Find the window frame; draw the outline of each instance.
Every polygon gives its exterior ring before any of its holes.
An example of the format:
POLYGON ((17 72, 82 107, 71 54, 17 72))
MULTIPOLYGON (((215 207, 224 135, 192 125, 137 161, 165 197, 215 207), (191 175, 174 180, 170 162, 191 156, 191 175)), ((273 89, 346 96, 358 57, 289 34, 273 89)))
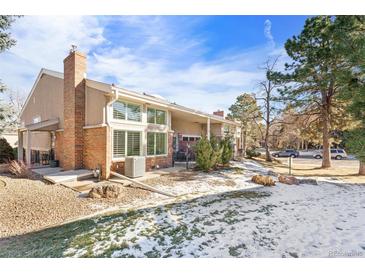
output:
POLYGON ((201 138, 201 136, 197 135, 195 135, 183 134, 181 140, 181 141, 186 142, 196 142, 200 140, 201 138), (183 139, 187 138, 187 140, 185 140, 183 139), (189 139, 193 138, 193 140, 191 140, 189 139))
POLYGON ((147 123, 150 124, 158 125, 162 125, 166 126, 168 123, 168 112, 166 110, 152 107, 147 107, 147 123), (157 113, 158 111, 163 112, 164 112, 165 116, 165 122, 163 124, 157 123, 157 113), (154 122, 149 122, 149 119, 148 114, 149 110, 153 110, 154 112, 154 122))
POLYGON ((146 153, 146 157, 156 157, 167 156, 168 154, 168 136, 167 132, 153 131, 148 131, 146 134, 146 146, 147 144, 146 153), (161 154, 156 154, 157 146, 156 148, 156 143, 157 139, 156 134, 164 134, 165 136, 165 153, 161 154), (154 154, 148 154, 148 134, 153 134, 154 138, 154 154))
POLYGON ((112 151, 112 160, 115 161, 121 161, 125 160, 126 157, 130 157, 137 156, 135 157, 142 156, 143 154, 143 131, 137 130, 127 130, 123 129, 113 128, 113 132, 111 137, 112 139, 112 143, 111 147, 112 151), (139 155, 128 155, 128 132, 138 132, 139 134, 139 155), (124 141, 125 139, 124 148, 124 155, 122 156, 118 156, 116 157, 114 153, 114 141, 115 143, 114 136, 114 132, 116 131, 120 131, 124 132, 124 141))
POLYGON ((129 100, 118 99, 112 104, 111 105, 111 113, 112 121, 118 122, 129 123, 135 123, 142 124, 143 122, 143 105, 138 103, 127 101, 129 100), (125 118, 123 119, 115 118, 114 115, 114 103, 118 102, 118 101, 125 104, 125 112, 124 114, 125 118), (140 120, 138 121, 134 120, 130 120, 128 116, 128 106, 130 105, 136 106, 139 108, 140 114, 140 120))

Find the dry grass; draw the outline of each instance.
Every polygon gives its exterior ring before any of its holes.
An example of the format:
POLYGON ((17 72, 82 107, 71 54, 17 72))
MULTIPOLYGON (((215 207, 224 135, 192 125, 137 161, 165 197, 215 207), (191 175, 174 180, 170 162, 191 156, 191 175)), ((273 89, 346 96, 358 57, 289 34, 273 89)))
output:
POLYGON ((18 178, 31 178, 32 176, 32 172, 31 172, 23 161, 18 161, 14 160, 10 162, 8 168, 9 172, 18 178))
MULTIPOLYGON (((353 183, 365 183, 365 176, 358 175, 358 169, 359 167, 355 164, 350 165, 343 161, 337 161, 335 160, 331 163, 334 165, 330 168, 323 169, 321 166, 320 161, 309 159, 294 159, 292 166, 292 172, 291 172, 293 176, 312 177, 329 177, 335 179, 353 183)), ((266 162, 260 158, 255 158, 254 160, 258 161, 264 166, 269 169, 277 173, 285 175, 289 174, 288 164, 286 159, 276 159, 272 162, 266 162)))

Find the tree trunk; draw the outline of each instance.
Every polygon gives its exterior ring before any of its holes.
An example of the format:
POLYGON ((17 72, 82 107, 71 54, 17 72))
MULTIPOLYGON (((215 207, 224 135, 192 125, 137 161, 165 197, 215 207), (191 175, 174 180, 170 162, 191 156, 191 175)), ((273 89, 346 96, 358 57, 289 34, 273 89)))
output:
POLYGON ((268 138, 268 132, 266 132, 265 137, 265 159, 266 161, 271 162, 272 161, 271 156, 269 151, 268 138))
POLYGON ((365 162, 360 162, 359 171, 359 175, 365 175, 365 162))
POLYGON ((242 144, 243 155, 245 158, 246 154, 246 147, 247 133, 246 126, 244 130, 243 128, 242 135, 243 133, 242 144))
POLYGON ((266 124, 265 141, 265 159, 267 162, 271 162, 272 160, 269 150, 269 139, 270 121, 270 96, 268 93, 267 97, 266 106, 266 124))
POLYGON ((329 115, 330 99, 326 92, 322 93, 322 109, 321 113, 322 117, 322 125, 323 145, 323 151, 322 168, 327 168, 331 167, 331 161, 330 146, 329 137, 330 139, 329 128, 329 115))

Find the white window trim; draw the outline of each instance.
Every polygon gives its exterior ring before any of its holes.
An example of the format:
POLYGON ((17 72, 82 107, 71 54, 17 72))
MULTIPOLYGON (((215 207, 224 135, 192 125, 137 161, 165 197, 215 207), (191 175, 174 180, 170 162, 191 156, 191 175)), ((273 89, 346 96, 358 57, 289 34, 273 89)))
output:
POLYGON ((140 154, 136 156, 142 156, 143 154, 143 131, 137 130, 128 130, 116 128, 114 128, 112 129, 111 140, 112 138, 111 143, 112 162, 116 162, 125 161, 125 158, 128 157, 134 157, 132 156, 128 156, 127 154, 128 152, 128 141, 127 132, 139 132, 140 134, 140 154), (124 131, 125 133, 125 153, 126 155, 121 157, 114 157, 114 132, 115 130, 120 131, 124 131))
POLYGON ((146 111, 146 120, 147 124, 154 125, 164 126, 168 126, 168 120, 169 120, 168 118, 169 114, 168 116, 168 111, 165 109, 158 108, 151 106, 147 106, 146 111), (163 124, 157 124, 156 119, 157 119, 156 112, 157 110, 162 111, 166 112, 165 113, 165 123, 163 124), (154 109, 155 111, 154 123, 149 123, 148 120, 148 109, 154 109))
POLYGON ((108 117, 112 117, 110 119, 111 122, 129 124, 139 124, 137 125, 146 124, 143 120, 143 104, 138 103, 122 99, 119 99, 115 102, 120 101, 126 104, 130 104, 134 105, 139 106, 141 114, 141 121, 138 121, 128 120, 128 113, 126 109, 125 115, 125 119, 118 119, 114 118, 113 111, 114 111, 113 104, 110 105, 110 116, 108 117))
MULTIPOLYGON (((158 157, 164 157, 168 156, 168 143, 169 143, 168 139, 169 137, 167 132, 152 131, 148 131, 147 133, 146 131, 146 156, 147 158, 158 157), (166 134, 166 140, 165 149, 166 153, 165 154, 161 154, 155 155, 157 154, 152 155, 148 155, 148 150, 147 146, 148 144, 147 140, 148 133, 161 133, 166 134)), ((156 149, 156 139, 155 137, 154 148, 154 152, 156 149)))
POLYGON ((35 124, 41 122, 42 120, 40 115, 37 115, 33 116, 32 120, 32 124, 35 124), (36 120, 38 121, 35 121, 36 120))

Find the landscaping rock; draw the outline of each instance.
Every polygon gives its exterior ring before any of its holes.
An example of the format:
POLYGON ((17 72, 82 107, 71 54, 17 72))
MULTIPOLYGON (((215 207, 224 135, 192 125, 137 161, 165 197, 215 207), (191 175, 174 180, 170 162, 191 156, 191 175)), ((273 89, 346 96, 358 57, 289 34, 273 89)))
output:
POLYGON ((273 179, 269 176, 258 175, 254 175, 251 179, 251 181, 257 184, 258 184, 266 186, 275 186, 275 183, 273 179))
POLYGON ((278 181, 281 183, 291 185, 297 185, 299 184, 299 180, 296 177, 292 176, 287 176, 281 175, 279 176, 278 177, 278 181))
POLYGON ((113 184, 109 185, 107 185, 94 187, 89 191, 88 196, 88 197, 93 198, 106 198, 108 199, 113 198, 117 198, 121 196, 122 192, 122 190, 120 186, 113 184))

